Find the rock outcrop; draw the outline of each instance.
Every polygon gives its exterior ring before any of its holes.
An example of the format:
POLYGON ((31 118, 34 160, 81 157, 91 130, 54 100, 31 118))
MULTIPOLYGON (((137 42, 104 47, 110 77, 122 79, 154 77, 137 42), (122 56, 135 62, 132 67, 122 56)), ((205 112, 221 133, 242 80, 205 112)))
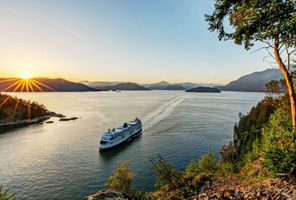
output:
POLYGON ((111 190, 101 190, 96 193, 92 195, 87 196, 85 199, 86 200, 127 200, 129 199, 125 197, 122 193, 111 190))
POLYGON ((256 199, 260 200, 275 199, 296 199, 296 187, 295 183, 275 179, 265 180, 264 183, 246 184, 232 178, 231 181, 233 182, 224 183, 220 182, 213 185, 207 188, 198 195, 191 198, 188 200, 203 200, 234 199, 256 199))

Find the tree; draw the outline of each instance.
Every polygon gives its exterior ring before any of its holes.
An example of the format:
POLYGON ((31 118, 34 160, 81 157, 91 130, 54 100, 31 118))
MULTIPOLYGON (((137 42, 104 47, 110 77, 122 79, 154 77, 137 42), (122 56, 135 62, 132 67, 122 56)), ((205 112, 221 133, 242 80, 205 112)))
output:
POLYGON ((152 168, 153 171, 157 174, 156 179, 155 187, 158 189, 168 184, 173 184, 181 177, 181 173, 170 163, 167 161, 161 156, 160 155, 157 159, 153 158, 150 159, 153 165, 152 168))
POLYGON ((262 130, 263 138, 263 143, 262 148, 264 155, 264 163, 270 171, 277 173, 288 173, 294 170, 296 166, 296 144, 295 135, 291 131, 291 127, 289 118, 289 114, 281 109, 278 109, 270 118, 270 120, 264 126, 262 130))
POLYGON ((289 96, 292 121, 293 132, 296 133, 296 97, 293 83, 293 79, 296 53, 296 0, 216 0, 214 12, 210 15, 205 15, 205 18, 209 25, 210 32, 217 31, 219 40, 234 40, 235 43, 239 45, 244 45, 245 50, 249 50, 256 42, 263 44, 269 55, 271 57, 275 60, 282 73, 285 80, 289 96), (230 27, 229 28, 227 22, 229 22, 230 27), (273 50, 272 54, 269 50, 273 50), (228 31, 225 29, 231 29, 228 31))
POLYGON ((286 84, 284 80, 272 80, 270 81, 265 85, 268 93, 270 94, 268 95, 275 97, 275 98, 279 98, 282 94, 283 93, 287 93, 287 91, 286 84))
POLYGON ((202 172, 208 174, 212 174, 216 172, 217 166, 216 161, 213 153, 211 152, 210 152, 207 154, 202 155, 199 161, 198 162, 198 167, 201 173, 202 172))
POLYGON ((119 162, 115 171, 113 175, 108 178, 107 185, 109 189, 111 189, 125 193, 126 195, 130 194, 131 190, 131 185, 135 174, 131 172, 129 168, 130 162, 119 162))

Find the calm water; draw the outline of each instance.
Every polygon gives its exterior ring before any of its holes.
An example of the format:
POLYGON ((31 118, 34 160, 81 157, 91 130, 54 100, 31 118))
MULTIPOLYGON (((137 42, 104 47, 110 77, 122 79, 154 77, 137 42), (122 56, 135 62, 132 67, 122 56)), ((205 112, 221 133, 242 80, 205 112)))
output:
POLYGON ((74 122, 59 122, 56 118, 54 124, 35 125, 0 134, 0 181, 8 188, 15 192, 19 199, 82 199, 86 195, 104 187, 107 177, 111 175, 118 161, 123 160, 132 160, 131 168, 137 173, 135 180, 136 188, 147 191, 153 189, 153 176, 151 176, 151 165, 149 158, 161 155, 176 165, 179 169, 183 169, 186 163, 193 159, 198 159, 200 155, 212 150, 218 155, 220 146, 231 140, 233 125, 237 121, 238 112, 246 112, 263 97, 263 93, 224 92, 219 94, 190 93, 171 91, 150 91, 134 92, 58 93, 19 93, 15 95, 26 99, 35 100, 46 105, 48 109, 69 116, 77 116, 82 118, 74 122), (123 146, 119 149, 102 154, 98 152, 98 141, 102 132, 109 128, 117 127, 127 120, 131 120, 137 116, 143 120, 143 135, 128 145, 123 146))

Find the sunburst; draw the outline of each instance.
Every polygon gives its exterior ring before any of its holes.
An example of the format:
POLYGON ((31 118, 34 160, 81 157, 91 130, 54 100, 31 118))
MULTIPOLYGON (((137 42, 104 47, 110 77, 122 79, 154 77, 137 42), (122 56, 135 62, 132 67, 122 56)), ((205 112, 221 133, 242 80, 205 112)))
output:
MULTIPOLYGON (((56 90, 47 85, 43 83, 42 83, 36 79, 32 78, 29 74, 24 74, 19 78, 14 78, 2 80, 0 81, 0 85, 1 83, 5 85, 4 87, 0 89, 0 92, 39 92, 54 91, 56 90)), ((3 99, 0 103, 0 110, 7 103, 10 98, 12 98, 9 94, 7 97, 3 99)), ((19 99, 14 106, 12 116, 14 116, 19 106, 19 99)), ((32 112, 31 111, 29 103, 28 105, 28 113, 32 112)))
POLYGON ((46 85, 35 79, 30 77, 28 74, 23 74, 25 75, 21 77, 23 78, 19 78, 7 79, 0 81, 0 83, 6 83, 7 86, 0 90, 0 92, 40 92, 51 91, 55 91, 55 89, 51 88, 52 87, 46 85))

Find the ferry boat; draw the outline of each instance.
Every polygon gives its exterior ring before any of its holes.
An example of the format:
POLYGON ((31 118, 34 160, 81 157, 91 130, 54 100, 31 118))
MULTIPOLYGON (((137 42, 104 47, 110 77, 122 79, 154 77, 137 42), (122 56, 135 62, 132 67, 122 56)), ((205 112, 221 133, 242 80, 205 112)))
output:
POLYGON ((135 137, 139 136, 141 134, 142 130, 142 124, 140 119, 136 118, 136 119, 130 122, 122 124, 124 125, 118 128, 113 128, 111 131, 110 129, 102 135, 100 142, 99 149, 100 147, 100 151, 108 150, 123 143, 124 142, 129 141, 135 137))

